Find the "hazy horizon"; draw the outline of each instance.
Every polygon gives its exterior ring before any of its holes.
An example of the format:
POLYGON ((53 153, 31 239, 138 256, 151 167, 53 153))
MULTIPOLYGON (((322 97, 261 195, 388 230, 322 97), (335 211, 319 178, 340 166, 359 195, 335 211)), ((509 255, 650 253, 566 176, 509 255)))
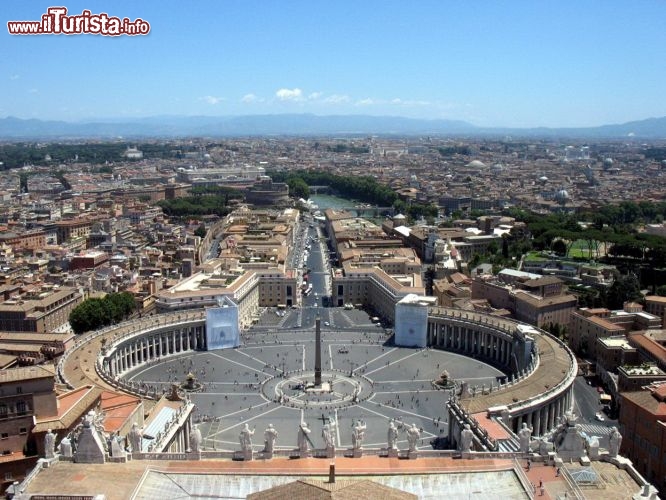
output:
MULTIPOLYGON (((566 0, 551 4, 517 1, 505 4, 426 1, 410 4, 392 1, 310 3, 306 2, 204 1, 189 5, 169 1, 148 4, 124 1, 64 2, 71 16, 86 10, 132 20, 140 18, 150 24, 150 34, 140 36, 60 35, 10 35, 6 26, 3 36, 5 57, 0 75, 0 116, 76 122, 132 120, 159 116, 212 117, 288 114, 392 116, 432 120, 461 120, 480 127, 534 128, 591 127, 666 116, 662 85, 666 78, 666 67, 659 63, 666 55, 666 35, 661 25, 666 15, 666 2, 581 1, 566 0)), ((38 1, 4 3, 4 22, 39 20, 52 3, 38 1)))

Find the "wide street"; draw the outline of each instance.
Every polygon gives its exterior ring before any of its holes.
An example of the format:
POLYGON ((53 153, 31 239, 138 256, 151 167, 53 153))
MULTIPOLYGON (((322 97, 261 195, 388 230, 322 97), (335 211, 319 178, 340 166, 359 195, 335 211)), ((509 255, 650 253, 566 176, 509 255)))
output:
POLYGON ((584 377, 578 375, 574 383, 574 413, 579 416, 579 422, 582 426, 584 432, 591 436, 596 436, 600 437, 600 446, 607 446, 608 441, 607 437, 612 427, 619 427, 617 419, 610 419, 607 414, 602 411, 602 406, 599 402, 599 393, 596 386, 589 385, 584 377), (601 415, 604 421, 599 421, 596 417, 597 413, 601 415))

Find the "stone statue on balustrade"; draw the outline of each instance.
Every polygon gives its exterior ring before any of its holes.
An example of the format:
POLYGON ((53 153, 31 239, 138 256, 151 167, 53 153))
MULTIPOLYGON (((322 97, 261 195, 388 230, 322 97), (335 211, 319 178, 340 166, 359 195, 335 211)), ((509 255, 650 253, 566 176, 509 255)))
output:
POLYGON ((521 429, 518 433, 519 440, 520 444, 520 453, 530 453, 530 445, 531 441, 532 431, 528 426, 527 423, 523 423, 521 429))
POLYGON ((553 438, 553 442, 556 450, 559 457, 565 460, 577 460, 586 455, 586 442, 582 432, 582 426, 577 423, 577 417, 569 410, 562 418, 559 426, 555 431, 553 438))
POLYGON ((335 455, 335 451, 336 445, 335 441, 336 433, 336 420, 329 418, 328 422, 323 426, 322 431, 322 437, 324 441, 324 445, 327 452, 327 457, 332 459, 335 455))
POLYGON ((198 424, 194 424, 190 433, 190 451, 193 453, 201 453, 202 436, 198 424))
POLYGON ((51 429, 48 429, 44 439, 45 457, 47 459, 51 459, 55 457, 55 444, 56 436, 51 429))
POLYGON ((600 445, 598 436, 590 436, 587 440, 586 447, 587 455, 590 460, 599 460, 599 453, 600 445))
POLYGON ((116 458, 122 458, 126 456, 125 451, 122 447, 120 442, 120 438, 114 430, 110 435, 107 441, 107 449, 110 456, 116 458))
POLYGON ((310 451, 311 441, 309 437, 311 430, 306 422, 301 422, 299 426, 298 435, 297 441, 298 449, 302 457, 304 457, 308 455, 310 451))
POLYGON ((264 431, 264 453, 271 454, 271 456, 274 451, 275 443, 277 439, 278 435, 278 431, 274 428, 273 424, 269 424, 268 428, 264 431))
POLYGON ((83 419, 80 429, 77 426, 76 450, 73 457, 75 462, 80 463, 105 463, 106 458, 105 441, 102 437, 104 432, 99 430, 102 428, 101 421, 102 414, 98 420, 95 410, 90 410, 83 419))
POLYGON ((471 452, 473 444, 474 433, 471 429, 469 424, 464 424, 464 428, 461 432, 460 439, 460 451, 464 453, 471 452))
POLYGON ((419 428, 413 423, 406 431, 408 442, 409 449, 408 452, 412 453, 417 451, 417 443, 420 438, 421 432, 419 428))
POLYGON ((554 451, 554 447, 552 442, 548 441, 548 439, 543 435, 538 442, 538 449, 539 455, 544 456, 542 457, 547 457, 549 453, 554 451))
POLYGON ((251 458, 252 452, 252 436, 254 435, 255 429, 250 429, 249 424, 245 423, 241 431, 239 436, 239 440, 242 452, 245 454, 246 458, 251 458))
POLYGON ((130 451, 133 453, 140 453, 142 450, 142 434, 139 428, 137 423, 135 422, 126 437, 129 445, 130 451))
POLYGON ((64 438, 63 438, 59 445, 59 452, 62 457, 72 458, 73 454, 73 450, 72 443, 68 435, 64 438))
POLYGON ((387 446, 388 450, 397 450, 398 430, 395 424, 394 420, 390 419, 389 426, 387 434, 387 446))
POLYGON ((609 456, 613 458, 617 457, 619 453, 621 445, 622 436, 616 427, 612 427, 609 436, 609 456))
POLYGON ((353 428, 352 439, 352 447, 354 450, 358 450, 362 449, 362 446, 365 435, 366 425, 364 421, 359 419, 355 424, 353 428))

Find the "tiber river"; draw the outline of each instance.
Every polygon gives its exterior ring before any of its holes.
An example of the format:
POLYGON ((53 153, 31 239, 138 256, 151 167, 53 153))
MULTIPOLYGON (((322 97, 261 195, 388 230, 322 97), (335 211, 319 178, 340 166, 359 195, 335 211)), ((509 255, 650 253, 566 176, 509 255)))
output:
POLYGON ((310 200, 318 206, 320 211, 322 211, 328 208, 332 208, 351 207, 355 206, 358 202, 351 200, 330 195, 324 194, 319 194, 315 195, 311 195, 310 200))

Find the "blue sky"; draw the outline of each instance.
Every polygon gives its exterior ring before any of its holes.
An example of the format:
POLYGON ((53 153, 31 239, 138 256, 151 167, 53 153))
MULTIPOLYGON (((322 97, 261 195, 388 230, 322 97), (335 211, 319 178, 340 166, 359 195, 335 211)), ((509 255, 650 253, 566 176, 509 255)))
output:
POLYGON ((6 21, 40 19, 53 2, 2 1, 3 32, 0 65, 0 116, 74 121, 107 118, 130 118, 161 115, 233 115, 275 113, 361 114, 458 119, 485 126, 590 126, 666 115, 666 2, 660 0, 460 1, 320 1, 254 0, 177 2, 93 1, 56 2, 75 14, 85 10, 133 19, 140 17, 152 25, 149 36, 106 37, 91 35, 12 36, 7 32, 6 21))

